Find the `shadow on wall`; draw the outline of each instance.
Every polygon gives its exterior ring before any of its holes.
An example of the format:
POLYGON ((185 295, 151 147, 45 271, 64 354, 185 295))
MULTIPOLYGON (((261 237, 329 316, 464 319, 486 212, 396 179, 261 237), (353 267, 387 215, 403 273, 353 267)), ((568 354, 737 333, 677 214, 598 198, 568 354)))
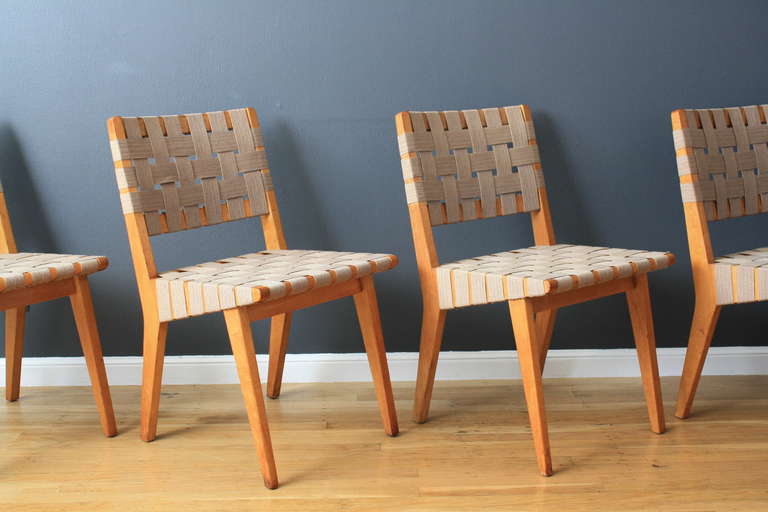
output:
POLYGON ((545 112, 536 111, 533 117, 536 136, 540 149, 543 169, 547 191, 549 196, 556 241, 576 244, 591 245, 601 245, 589 220, 583 197, 579 194, 577 183, 571 170, 575 167, 570 165, 566 158, 562 148, 561 140, 556 127, 557 123, 545 112))
POLYGON ((277 120, 265 130, 266 148, 285 233, 289 248, 294 248, 291 244, 291 240, 304 240, 303 247, 319 249, 328 249, 334 246, 328 228, 328 220, 320 208, 321 204, 311 186, 311 181, 294 132, 284 120, 277 120))
POLYGON ((0 161, 5 162, 0 169, 0 177, 5 192, 14 233, 19 251, 34 252, 56 252, 56 243, 41 204, 40 199, 30 175, 29 169, 17 136, 10 125, 0 125, 0 161))

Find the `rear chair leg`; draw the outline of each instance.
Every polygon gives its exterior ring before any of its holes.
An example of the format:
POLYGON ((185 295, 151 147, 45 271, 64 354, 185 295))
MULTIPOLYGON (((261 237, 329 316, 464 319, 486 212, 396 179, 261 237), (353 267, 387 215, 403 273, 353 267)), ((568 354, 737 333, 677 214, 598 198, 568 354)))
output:
POLYGON ((243 396, 246 407, 250 425, 257 449, 258 457, 265 486, 270 489, 277 488, 278 482, 269 429, 254 348, 249 317, 246 309, 238 308, 223 311, 236 364, 243 396))
POLYGON ((18 401, 20 390, 21 368, 23 348, 23 344, 25 321, 25 307, 20 307, 5 311, 5 347, 6 369, 6 400, 11 401, 18 401))
POLYGON ((540 357, 536 339, 537 333, 532 304, 525 299, 509 301, 509 305, 518 357, 520 366, 530 423, 533 435, 538 466, 541 474, 548 477, 553 474, 551 459, 547 423, 541 377, 540 357))
POLYGON ((378 304, 372 276, 361 277, 362 290, 353 296, 366 351, 375 387, 376 394, 385 431, 390 436, 396 436, 399 432, 393 395, 388 368, 386 350, 384 344, 378 304))
POLYGON ((267 394, 268 397, 275 399, 280 395, 283 371, 289 333, 291 325, 292 313, 283 313, 271 317, 270 324, 269 359, 268 373, 267 394))
POLYGON ((539 344, 539 349, 540 365, 543 372, 548 351, 550 346, 557 311, 555 308, 550 310, 546 310, 535 314, 537 337, 539 344))
POLYGON ((93 392, 99 412, 103 432, 106 436, 111 437, 117 434, 116 423, 108 383, 93 305, 91 293, 87 277, 74 277, 75 293, 70 296, 70 300, 83 352, 90 378, 93 392))
POLYGON ((659 434, 665 432, 665 421, 656 353, 656 345, 647 275, 643 274, 636 277, 636 284, 634 288, 627 291, 626 294, 639 362, 649 417, 652 431, 659 434))

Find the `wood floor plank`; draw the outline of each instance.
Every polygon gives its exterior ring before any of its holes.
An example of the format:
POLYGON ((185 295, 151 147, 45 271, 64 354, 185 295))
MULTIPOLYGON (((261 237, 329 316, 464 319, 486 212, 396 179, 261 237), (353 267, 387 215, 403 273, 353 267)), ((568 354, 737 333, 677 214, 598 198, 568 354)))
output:
MULTIPOLYGON (((520 381, 436 382, 429 421, 421 426, 405 420, 397 439, 383 435, 372 383, 314 384, 285 384, 280 399, 266 403, 282 485, 276 492, 263 489, 238 386, 164 386, 160 416, 164 433, 149 445, 139 440, 139 388, 114 386, 112 392, 120 434, 109 440, 92 429, 99 419, 88 388, 23 388, 20 401, 0 406, 0 510, 31 512, 68 511, 274 511, 426 512, 611 510, 619 504, 622 512, 653 510, 683 512, 768 510, 768 376, 703 377, 693 415, 685 421, 672 417, 678 378, 662 378, 669 431, 660 437, 649 431, 640 379, 548 379, 544 381, 555 475, 549 479, 538 476, 520 381)), ((397 408, 406 413, 413 407, 413 383, 393 384, 397 408)))

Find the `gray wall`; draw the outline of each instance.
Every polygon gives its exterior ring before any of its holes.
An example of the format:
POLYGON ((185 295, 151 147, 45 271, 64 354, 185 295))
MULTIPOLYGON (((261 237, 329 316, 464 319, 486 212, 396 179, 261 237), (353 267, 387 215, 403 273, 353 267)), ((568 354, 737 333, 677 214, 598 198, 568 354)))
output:
MULTIPOLYGON (((677 107, 732 106, 768 102, 766 61, 768 3, 761 1, 706 2, 698 1, 387 1, 69 2, 4 2, 0 16, 0 169, 21 250, 106 254, 112 266, 91 280, 106 355, 139 354, 141 316, 104 127, 109 115, 184 113, 254 105, 260 115, 290 247, 391 252, 401 256, 401 266, 377 279, 388 349, 395 351, 417 351, 420 301, 392 117, 399 110, 471 108, 526 103, 532 105, 559 241, 672 251, 679 255, 676 267, 651 276, 659 345, 684 346, 693 304, 687 249, 668 115, 677 107)), ((162 269, 248 252, 261 247, 259 222, 244 221, 157 238, 155 246, 162 269)), ((624 299, 614 297, 566 309, 559 316, 553 342, 555 348, 630 347, 631 335, 624 299)), ((291 352, 346 352, 362 350, 352 305, 349 299, 296 314, 291 352)), ((519 215, 437 229, 443 261, 530 245, 529 218, 519 215)), ((448 315, 445 349, 506 349, 514 345, 504 304, 456 311, 448 315)), ((60 356, 80 354, 68 303, 60 301, 31 308, 26 356, 60 356)), ((170 330, 168 354, 217 354, 230 352, 220 314, 173 323, 170 330)), ((725 308, 715 344, 753 345, 763 343, 764 314, 759 305, 725 308)), ((717 224, 713 232, 718 252, 758 247, 767 219, 754 217, 717 224)), ((259 351, 264 351, 265 324, 255 325, 259 351)))

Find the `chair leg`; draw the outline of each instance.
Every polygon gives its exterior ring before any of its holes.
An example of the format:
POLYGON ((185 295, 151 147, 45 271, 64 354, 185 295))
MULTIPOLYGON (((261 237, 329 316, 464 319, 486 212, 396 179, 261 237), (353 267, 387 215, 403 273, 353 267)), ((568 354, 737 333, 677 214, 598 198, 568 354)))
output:
POLYGON ((273 453, 269 429, 253 343, 250 321, 246 310, 237 308, 223 311, 240 381, 241 389, 246 407, 250 425, 257 449, 262 474, 265 486, 270 489, 275 489, 278 485, 278 480, 273 453))
POLYGON ((269 359, 268 373, 267 394, 268 397, 275 399, 280 395, 283 371, 288 339, 291 325, 292 313, 285 313, 271 317, 270 324, 269 359))
POLYGON ((417 423, 424 423, 427 419, 429 411, 435 376, 436 368, 442 340, 446 315, 446 310, 441 310, 436 306, 425 304, 423 314, 418 368, 413 415, 413 420, 417 423))
POLYGON ((539 345, 539 349, 540 365, 543 372, 547 355, 550 345, 554 327, 557 310, 554 309, 543 311, 535 314, 537 337, 539 345))
POLYGON ((168 323, 160 323, 156 316, 144 314, 143 367, 141 398, 141 406, 140 431, 141 439, 148 443, 156 439, 159 406, 168 323))
POLYGON ((70 300, 83 352, 90 378, 92 389, 100 416, 102 430, 106 436, 111 437, 117 434, 116 423, 108 383, 93 305, 91 293, 87 277, 74 277, 75 293, 70 296, 70 300))
POLYGON ((7 401, 18 401, 20 390, 21 368, 23 348, 23 344, 25 321, 25 307, 21 307, 5 310, 5 347, 6 369, 6 387, 5 392, 7 401))
POLYGON ((721 308, 711 300, 697 298, 684 365, 683 374, 680 382, 675 415, 679 418, 684 419, 690 415, 692 405, 706 357, 718 320, 721 308))
POLYGON ((540 359, 536 337, 537 333, 532 303, 524 299, 509 301, 509 306, 523 383, 529 418, 533 435, 538 466, 541 474, 545 476, 552 476, 552 467, 547 423, 542 385, 540 359))
POLYGON ((366 276, 361 279, 362 291, 354 295, 355 306, 373 379, 381 416, 385 431, 390 436, 396 436, 399 432, 395 406, 388 367, 378 304, 372 276, 366 276))
POLYGON ((644 389, 648 412, 652 431, 659 434, 665 432, 665 421, 656 352, 656 345, 647 275, 644 274, 636 277, 636 286, 626 292, 628 304, 644 389))

